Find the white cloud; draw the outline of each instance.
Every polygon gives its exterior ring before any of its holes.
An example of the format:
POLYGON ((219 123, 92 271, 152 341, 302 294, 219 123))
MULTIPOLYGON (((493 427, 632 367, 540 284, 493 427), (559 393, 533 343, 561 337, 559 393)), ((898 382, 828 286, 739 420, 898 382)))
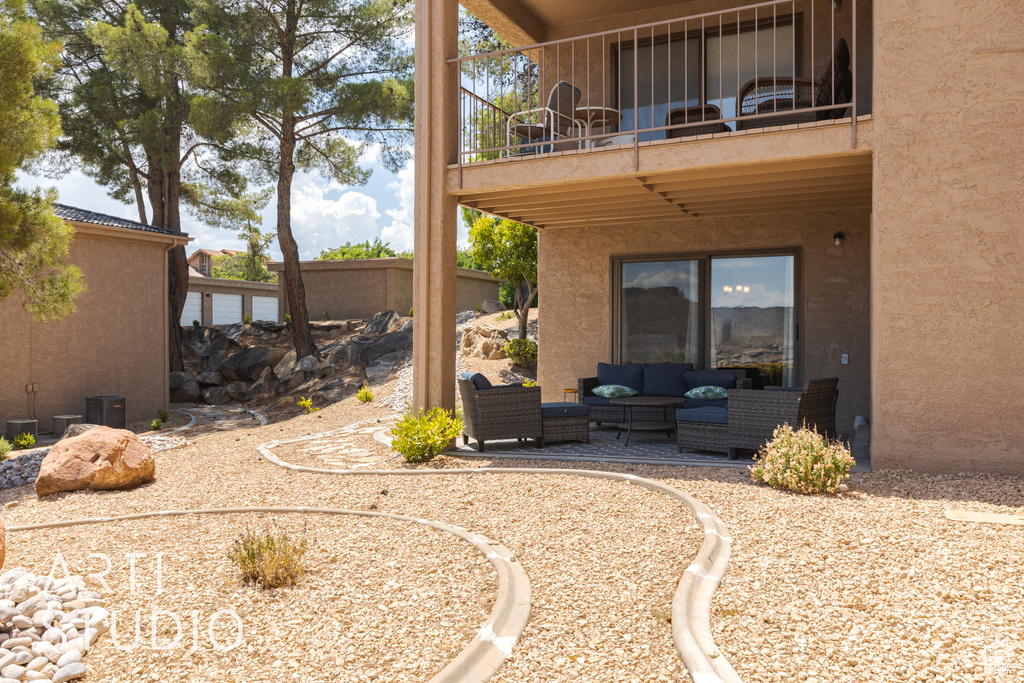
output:
POLYGON ((676 287, 681 293, 696 292, 696 276, 673 268, 667 268, 657 265, 653 265, 645 272, 637 272, 632 281, 623 283, 625 288, 638 288, 647 289, 665 287, 676 287))
POLYGON ((399 200, 398 208, 389 209, 385 211, 392 222, 381 230, 381 237, 383 242, 390 242, 397 251, 412 250, 414 241, 414 230, 413 226, 415 195, 414 176, 414 160, 410 158, 403 169, 397 175, 398 179, 388 184, 388 188, 396 193, 399 200))

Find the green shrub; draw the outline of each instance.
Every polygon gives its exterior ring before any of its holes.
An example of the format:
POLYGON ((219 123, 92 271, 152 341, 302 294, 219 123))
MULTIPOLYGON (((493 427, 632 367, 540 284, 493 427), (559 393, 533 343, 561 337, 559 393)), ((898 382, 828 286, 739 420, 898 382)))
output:
POLYGON ((318 407, 313 407, 311 399, 300 396, 300 400, 296 403, 299 407, 303 408, 305 414, 310 414, 321 409, 318 407))
POLYGON ((325 369, 321 370, 318 374, 318 379, 322 380, 327 378, 329 374, 329 372, 325 369))
POLYGON ((356 395, 359 401, 365 403, 373 401, 374 398, 371 389, 367 386, 363 385, 358 391, 356 395))
POLYGON ((302 561, 308 547, 305 535, 294 540, 284 529, 272 528, 258 533, 248 530, 237 539, 228 554, 228 558, 241 573, 243 581, 265 588, 273 588, 295 585, 304 572, 302 561))
POLYGON ((250 315, 246 315, 244 316, 243 317, 243 323, 248 324, 252 322, 252 316, 250 315))
POLYGON ((756 464, 750 469, 754 480, 765 483, 773 487, 806 494, 815 493, 834 493, 848 476, 854 461, 848 449, 839 442, 830 442, 816 431, 805 427, 797 430, 784 423, 776 429, 771 440, 755 456, 756 464))
POLYGON ((393 450, 399 453, 409 462, 416 463, 428 461, 447 448, 451 440, 457 437, 462 432, 463 424, 461 419, 453 417, 451 413, 440 408, 434 408, 425 414, 421 411, 406 413, 403 417, 391 430, 393 450))
POLYGON ((408 316, 411 317, 413 317, 413 311, 414 311, 413 307, 410 307, 408 316))
POLYGON ((158 418, 159 418, 161 422, 166 422, 169 418, 169 414, 165 411, 161 409, 162 410, 158 410, 158 418))
POLYGON ((200 327, 201 325, 200 321, 198 320, 193 320, 192 324, 194 328, 195 327, 200 327))
POLYGON ((28 449, 34 445, 36 440, 34 435, 26 431, 15 436, 14 441, 14 447, 18 450, 28 449))
POLYGON ((158 418, 151 421, 150 426, 152 431, 159 431, 162 427, 163 423, 161 419, 158 418))
POLYGON ((507 310, 497 314, 496 321, 502 322, 510 320, 514 317, 513 311, 507 311, 507 310))
POLYGON ((289 324, 291 323, 291 318, 290 314, 285 314, 284 319, 285 317, 285 322, 289 324))
POLYGON ((506 343, 503 349, 507 356, 517 364, 526 367, 533 367, 537 361, 537 343, 529 339, 514 339, 506 343))
POLYGON ((482 313, 482 304, 478 302, 475 307, 475 312, 479 314, 482 313))
POLYGON ((4 438, 0 436, 0 462, 6 459, 9 453, 12 449, 12 444, 4 438))

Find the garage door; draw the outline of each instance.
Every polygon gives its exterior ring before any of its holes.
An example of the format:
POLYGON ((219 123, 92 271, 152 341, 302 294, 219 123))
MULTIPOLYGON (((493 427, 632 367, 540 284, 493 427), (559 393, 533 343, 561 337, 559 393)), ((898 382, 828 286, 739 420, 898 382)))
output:
POLYGON ((193 322, 202 320, 201 313, 201 308, 202 294, 199 292, 188 292, 181 316, 180 325, 187 327, 192 326, 193 322))
POLYGON ((216 325, 237 323, 242 321, 242 295, 237 295, 212 293, 212 324, 216 325))
POLYGON ((278 297, 265 297, 253 296, 252 301, 252 320, 261 320, 265 321, 278 322, 278 297))

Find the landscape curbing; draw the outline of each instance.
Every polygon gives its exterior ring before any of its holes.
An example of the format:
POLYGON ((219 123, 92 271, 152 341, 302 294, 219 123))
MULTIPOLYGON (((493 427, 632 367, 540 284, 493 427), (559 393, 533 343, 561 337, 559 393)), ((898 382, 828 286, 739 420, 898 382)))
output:
POLYGON ((497 573, 498 587, 494 605, 488 619, 476 636, 441 672, 429 679, 429 683, 482 683, 490 679, 505 660, 524 629, 529 617, 531 601, 531 584, 525 571, 513 553, 500 543, 460 527, 440 522, 391 513, 328 508, 300 507, 232 507, 191 510, 168 510, 107 517, 87 518, 6 527, 6 532, 14 532, 187 515, 240 514, 256 513, 349 515, 392 519, 397 521, 410 522, 455 535, 472 545, 487 558, 497 573))
MULTIPOLYGON (((260 453, 269 463, 298 472, 352 476, 413 476, 483 474, 559 474, 626 482, 659 492, 679 501, 691 512, 705 536, 697 556, 681 577, 672 600, 672 637, 676 650, 695 683, 737 683, 742 680, 714 642, 710 621, 712 599, 725 574, 731 553, 731 537, 724 522, 699 500, 673 487, 635 475, 582 469, 514 468, 467 468, 436 470, 346 470, 300 466, 285 462, 272 453, 272 449, 280 445, 314 439, 351 430, 373 421, 367 420, 329 432, 264 443, 257 446, 260 453)), ((390 447, 390 437, 384 432, 377 432, 372 438, 390 447)), ((453 681, 488 680, 466 678, 453 681)))

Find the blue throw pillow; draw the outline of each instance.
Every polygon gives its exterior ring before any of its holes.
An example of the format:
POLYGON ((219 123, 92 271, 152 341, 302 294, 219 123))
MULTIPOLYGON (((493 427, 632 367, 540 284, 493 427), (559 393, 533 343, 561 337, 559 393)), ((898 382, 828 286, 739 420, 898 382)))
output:
POLYGON ((706 385, 693 388, 685 394, 685 398, 694 399, 712 400, 727 399, 728 395, 728 390, 718 386, 706 385))
POLYGON ((626 386, 610 384, 611 385, 602 385, 595 388, 591 391, 596 395, 608 399, 633 396, 639 393, 635 390, 626 386))

